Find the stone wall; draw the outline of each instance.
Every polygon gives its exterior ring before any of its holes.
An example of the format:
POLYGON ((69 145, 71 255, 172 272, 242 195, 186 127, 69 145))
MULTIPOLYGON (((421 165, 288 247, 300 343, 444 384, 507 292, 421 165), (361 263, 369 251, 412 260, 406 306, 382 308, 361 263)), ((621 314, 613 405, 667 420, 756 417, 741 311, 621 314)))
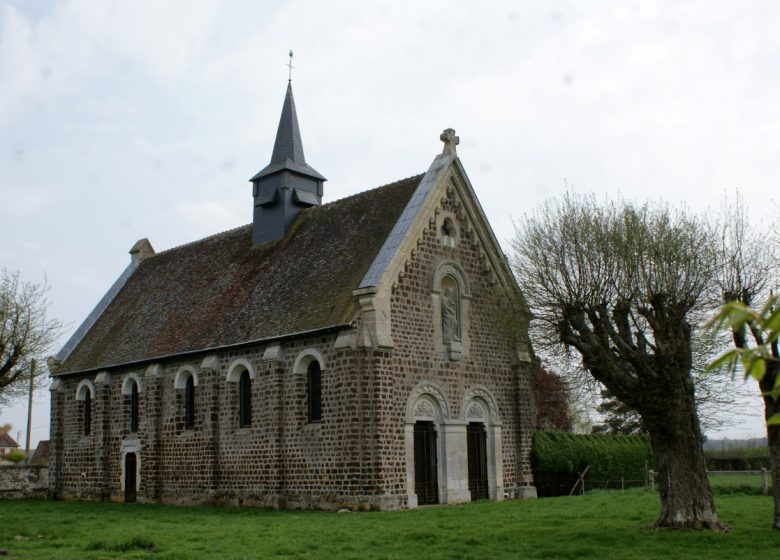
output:
POLYGON ((49 470, 47 466, 43 465, 0 465, 0 499, 47 498, 49 484, 49 470))

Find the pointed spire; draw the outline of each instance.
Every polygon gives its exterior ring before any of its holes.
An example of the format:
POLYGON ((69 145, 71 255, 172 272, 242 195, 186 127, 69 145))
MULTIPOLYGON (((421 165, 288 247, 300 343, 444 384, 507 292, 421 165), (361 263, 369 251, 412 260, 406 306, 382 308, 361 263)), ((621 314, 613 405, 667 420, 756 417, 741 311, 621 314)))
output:
POLYGON ((285 169, 321 180, 326 180, 323 176, 306 164, 305 160, 295 104, 291 84, 289 80, 270 164, 249 180, 253 181, 285 169))
POLYGON ((288 159, 296 163, 305 164, 305 161, 295 104, 292 91, 291 83, 289 81, 287 89, 279 124, 272 156, 271 163, 283 163, 288 159))

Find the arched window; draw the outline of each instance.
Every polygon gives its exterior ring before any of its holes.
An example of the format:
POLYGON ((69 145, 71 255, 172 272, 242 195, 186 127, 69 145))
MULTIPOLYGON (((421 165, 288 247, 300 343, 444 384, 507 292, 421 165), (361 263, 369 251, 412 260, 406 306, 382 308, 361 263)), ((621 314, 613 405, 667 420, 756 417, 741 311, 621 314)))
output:
POLYGON ((88 436, 91 434, 92 415, 92 400, 94 396, 94 385, 89 379, 83 379, 79 384, 76 391, 76 400, 80 403, 79 408, 81 413, 82 429, 83 435, 88 436))
POLYGON ((137 432, 139 424, 139 396, 138 385, 134 380, 131 384, 130 393, 130 432, 137 432))
POLYGON ((251 379, 248 371, 244 370, 240 375, 238 387, 239 395, 239 427, 247 427, 251 425, 252 402, 251 391, 251 379))
POLYGON ((92 413, 92 396, 90 391, 86 390, 84 395, 83 402, 83 431, 84 435, 90 435, 91 431, 92 413))
POLYGON ((307 388, 308 410, 308 416, 309 422, 317 422, 321 421, 321 366, 316 359, 310 362, 307 369, 307 388))
POLYGON ((194 380, 192 375, 189 375, 186 380, 185 389, 185 422, 186 428, 193 428, 195 423, 195 403, 194 380))

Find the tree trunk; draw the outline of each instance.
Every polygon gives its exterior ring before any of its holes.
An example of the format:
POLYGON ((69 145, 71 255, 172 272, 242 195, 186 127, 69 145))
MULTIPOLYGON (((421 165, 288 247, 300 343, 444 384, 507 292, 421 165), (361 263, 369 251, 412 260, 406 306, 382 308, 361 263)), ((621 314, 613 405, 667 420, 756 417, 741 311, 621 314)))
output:
MULTIPOLYGON (((774 506, 774 513, 772 527, 774 529, 780 530, 780 426, 778 425, 767 426, 767 438, 770 457, 771 477, 774 506)), ((767 393, 773 389, 776 377, 778 373, 775 368, 767 368, 766 374, 759 385, 763 393, 767 393)), ((765 408, 765 418, 767 419, 780 412, 780 401, 766 395, 763 397, 765 408)))
POLYGON ((717 531, 723 531, 729 529, 718 520, 712 494, 708 480, 700 430, 692 396, 683 399, 691 402, 670 403, 667 412, 657 411, 651 415, 646 412, 643 417, 647 425, 657 463, 661 513, 655 524, 656 528, 686 529, 701 529, 705 528, 717 531))

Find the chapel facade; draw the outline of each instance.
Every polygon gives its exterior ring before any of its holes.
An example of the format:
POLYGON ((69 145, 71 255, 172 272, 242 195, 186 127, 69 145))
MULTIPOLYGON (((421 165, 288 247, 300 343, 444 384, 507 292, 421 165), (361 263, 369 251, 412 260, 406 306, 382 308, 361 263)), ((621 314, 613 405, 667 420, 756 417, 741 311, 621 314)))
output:
POLYGON ((56 357, 52 358, 50 487, 52 498, 305 508, 393 509, 476 500, 536 497, 529 459, 535 414, 527 308, 455 150, 458 140, 450 128, 440 135, 445 147, 425 173, 322 205, 325 178, 305 162, 292 89, 289 84, 270 164, 252 178, 254 223, 157 254, 145 238, 131 248, 131 263, 56 357))

